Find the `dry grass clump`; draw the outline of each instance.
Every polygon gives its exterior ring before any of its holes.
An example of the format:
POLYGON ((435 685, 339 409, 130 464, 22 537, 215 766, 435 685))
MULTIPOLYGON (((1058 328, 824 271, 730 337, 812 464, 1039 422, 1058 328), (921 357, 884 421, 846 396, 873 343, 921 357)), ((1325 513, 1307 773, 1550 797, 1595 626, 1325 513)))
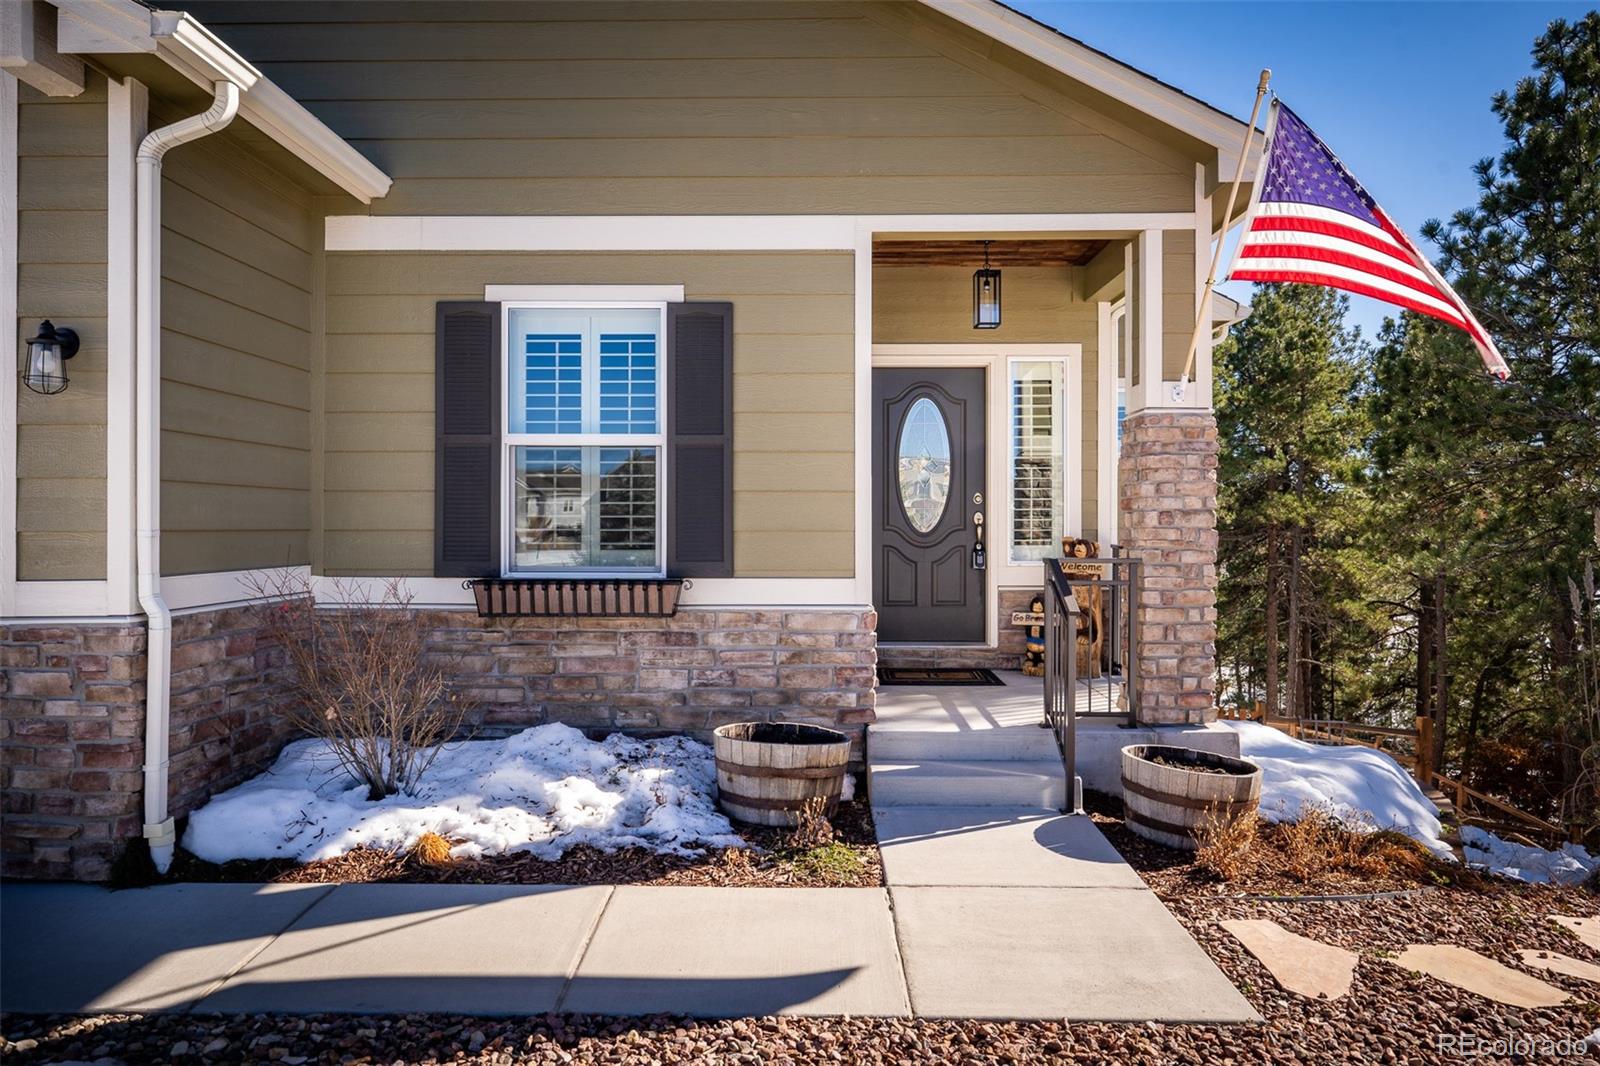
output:
POLYGON ((1304 884, 1324 883, 1330 880, 1429 882, 1445 878, 1439 862, 1421 845, 1402 833, 1346 822, 1324 808, 1307 808, 1297 822, 1271 824, 1254 815, 1229 819, 1213 811, 1199 833, 1195 866, 1210 876, 1225 882, 1273 880, 1283 878, 1304 884))
POLYGON ((411 848, 411 857, 422 865, 436 867, 449 865, 453 862, 450 842, 437 833, 430 831, 423 834, 411 848))
POLYGON ((1330 871, 1371 878, 1396 877, 1411 880, 1420 879, 1430 865, 1431 857, 1421 845, 1399 832, 1349 824, 1325 809, 1312 807, 1304 810, 1300 820, 1275 827, 1288 872, 1301 881, 1309 882, 1330 871))
POLYGON ((1224 881, 1236 880, 1248 867, 1262 820, 1253 812, 1243 816, 1227 816, 1220 807, 1212 807, 1197 834, 1196 866, 1224 881))

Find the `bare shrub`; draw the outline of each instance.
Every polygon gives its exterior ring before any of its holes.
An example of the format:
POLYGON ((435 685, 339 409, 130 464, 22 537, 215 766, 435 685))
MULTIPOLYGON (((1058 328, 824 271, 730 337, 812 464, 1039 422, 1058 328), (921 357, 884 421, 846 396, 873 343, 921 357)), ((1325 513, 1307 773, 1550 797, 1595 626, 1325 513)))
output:
POLYGON ((814 797, 805 801, 797 813, 797 822, 790 834, 788 843, 793 849, 802 850, 824 847, 836 840, 836 833, 827 816, 828 801, 822 797, 814 797))
POLYGON ((1260 821, 1259 816, 1253 812, 1242 816, 1231 816, 1218 807, 1211 807, 1197 833, 1196 866, 1225 881, 1232 881, 1246 871, 1257 838, 1260 821))
POLYGON ((280 571, 249 575, 246 582, 259 604, 263 630, 286 651, 288 682, 296 698, 289 712, 294 726, 327 742, 344 770, 367 785, 370 801, 413 790, 443 744, 458 734, 469 707, 448 685, 448 662, 427 654, 428 625, 411 607, 411 595, 397 578, 377 583, 334 582, 334 604, 318 607, 307 577, 280 571))

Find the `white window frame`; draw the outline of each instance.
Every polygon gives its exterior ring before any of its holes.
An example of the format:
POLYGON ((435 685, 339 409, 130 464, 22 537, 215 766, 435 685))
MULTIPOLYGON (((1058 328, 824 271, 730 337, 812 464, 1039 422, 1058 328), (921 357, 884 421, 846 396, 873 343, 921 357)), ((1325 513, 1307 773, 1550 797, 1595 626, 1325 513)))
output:
MULTIPOLYGON (((668 555, 666 514, 669 498, 667 451, 667 301, 511 300, 500 303, 501 461, 500 491, 502 520, 499 570, 503 577, 538 579, 627 578, 654 579, 665 578, 668 555), (657 432, 653 434, 553 433, 536 434, 514 433, 509 430, 511 345, 510 317, 515 310, 654 310, 658 316, 659 338, 656 399, 657 432), (658 450, 656 528, 658 565, 654 568, 549 567, 534 569, 515 568, 514 449, 518 447, 650 447, 658 450)), ((585 364, 582 393, 586 422, 591 405, 598 405, 598 361, 585 364)))
POLYGON ((1082 498, 1081 478, 1073 478, 1070 473, 1074 461, 1082 463, 1082 439, 1075 443, 1068 437, 1073 428, 1081 429, 1081 348, 1079 354, 1008 355, 1005 360, 1005 377, 1001 384, 1005 414, 1004 459, 1006 502, 1006 562, 1013 566, 1041 566, 1041 560, 1019 557, 1015 534, 1016 516, 1014 512, 1016 485, 1014 443, 1017 415, 1013 390, 1017 363, 1054 363, 1060 367, 1058 393, 1053 398, 1056 434, 1061 466, 1061 528, 1058 536, 1078 536, 1082 521, 1074 518, 1075 510, 1081 514, 1082 498), (1077 403, 1077 417, 1073 417, 1071 404, 1077 403))

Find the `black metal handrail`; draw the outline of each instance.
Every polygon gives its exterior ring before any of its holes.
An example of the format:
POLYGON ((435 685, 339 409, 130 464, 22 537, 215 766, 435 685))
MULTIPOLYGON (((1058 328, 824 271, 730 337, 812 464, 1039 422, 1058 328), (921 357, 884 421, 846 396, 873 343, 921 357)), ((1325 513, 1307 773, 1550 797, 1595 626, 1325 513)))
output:
POLYGON ((1109 557, 1059 559, 1061 579, 1071 590, 1089 590, 1086 596, 1072 595, 1081 609, 1098 602, 1100 611, 1080 614, 1080 632, 1085 632, 1092 644, 1098 636, 1100 647, 1088 660, 1097 668, 1091 673, 1105 677, 1105 684, 1090 684, 1081 695, 1079 716, 1122 718, 1128 726, 1134 725, 1139 696, 1139 639, 1136 609, 1142 594, 1142 563, 1138 558, 1127 555, 1120 546, 1113 545, 1109 557))
POLYGON ((1044 724, 1053 731, 1062 761, 1067 792, 1067 813, 1082 813, 1082 785, 1076 771, 1077 640, 1080 610, 1060 560, 1048 558, 1045 562, 1044 699, 1044 724))

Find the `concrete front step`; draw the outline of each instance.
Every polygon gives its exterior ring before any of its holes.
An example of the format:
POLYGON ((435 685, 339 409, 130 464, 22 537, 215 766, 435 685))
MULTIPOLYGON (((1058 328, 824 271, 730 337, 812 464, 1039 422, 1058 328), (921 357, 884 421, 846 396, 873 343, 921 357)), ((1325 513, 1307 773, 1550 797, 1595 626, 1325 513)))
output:
POLYGON ((1051 730, 1030 724, 979 730, 918 730, 869 728, 867 756, 874 761, 918 762, 930 760, 1025 761, 1044 761, 1056 758, 1058 750, 1051 730))
POLYGON ((869 764, 869 786, 871 802, 876 807, 913 806, 1002 806, 1059 810, 1067 804, 1064 774, 1060 760, 934 760, 898 762, 874 756, 869 764))

